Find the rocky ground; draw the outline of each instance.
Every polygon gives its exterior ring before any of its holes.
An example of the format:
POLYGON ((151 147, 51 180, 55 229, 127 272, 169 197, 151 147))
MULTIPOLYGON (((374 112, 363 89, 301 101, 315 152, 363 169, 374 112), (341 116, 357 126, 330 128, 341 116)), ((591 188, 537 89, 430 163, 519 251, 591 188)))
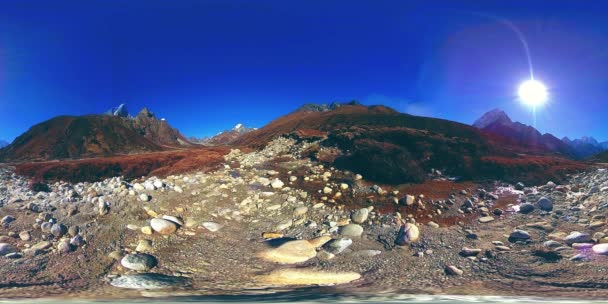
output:
POLYGON ((75 296, 97 298, 115 298, 139 296, 249 294, 280 292, 308 286, 318 286, 320 292, 357 294, 404 293, 511 295, 601 297, 608 296, 608 242, 606 220, 608 205, 608 172, 602 168, 572 176, 568 184, 530 187, 497 183, 481 185, 452 181, 437 171, 429 173, 433 180, 425 185, 384 186, 371 184, 361 175, 325 167, 300 155, 308 145, 281 138, 270 143, 264 150, 245 154, 235 149, 226 156, 223 168, 212 172, 175 175, 164 178, 144 177, 129 181, 119 177, 93 183, 31 183, 8 167, 0 168, 0 298, 56 296, 75 296))

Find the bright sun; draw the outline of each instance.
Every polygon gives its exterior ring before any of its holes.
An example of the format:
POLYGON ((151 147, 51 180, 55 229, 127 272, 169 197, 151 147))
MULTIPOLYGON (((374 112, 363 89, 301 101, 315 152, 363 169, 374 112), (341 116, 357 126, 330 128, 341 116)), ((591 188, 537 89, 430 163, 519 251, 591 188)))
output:
POLYGON ((546 87, 540 82, 536 80, 531 79, 524 82, 520 85, 518 92, 521 101, 530 106, 535 107, 543 104, 548 98, 548 93, 546 87))

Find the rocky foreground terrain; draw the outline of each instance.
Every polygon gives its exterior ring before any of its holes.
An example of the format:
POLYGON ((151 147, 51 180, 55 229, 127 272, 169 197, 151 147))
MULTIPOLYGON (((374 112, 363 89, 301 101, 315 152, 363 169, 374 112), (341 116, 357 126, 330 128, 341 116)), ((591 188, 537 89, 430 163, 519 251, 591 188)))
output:
POLYGON ((309 145, 280 137, 261 150, 249 153, 233 150, 226 156, 223 168, 209 172, 127 180, 117 177, 93 183, 34 183, 15 174, 11 167, 0 168, 0 298, 67 296, 106 298, 271 293, 317 285, 319 292, 357 294, 404 293, 608 297, 608 242, 606 220, 608 205, 608 170, 599 168, 571 176, 568 183, 531 187, 521 184, 455 182, 435 170, 429 173, 433 180, 423 185, 384 186, 370 183, 360 174, 325 167, 300 155, 309 145))

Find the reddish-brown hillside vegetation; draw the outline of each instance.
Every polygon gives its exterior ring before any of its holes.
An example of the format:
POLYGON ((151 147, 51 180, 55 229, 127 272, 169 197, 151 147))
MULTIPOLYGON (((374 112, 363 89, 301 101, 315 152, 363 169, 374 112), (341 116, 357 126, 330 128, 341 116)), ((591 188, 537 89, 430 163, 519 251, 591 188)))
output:
POLYGON ((106 178, 117 176, 123 176, 127 179, 150 175, 161 176, 197 171, 205 171, 216 168, 224 161, 223 156, 228 153, 230 148, 199 148, 177 151, 169 151, 150 153, 78 160, 38 162, 17 164, 16 169, 17 173, 31 178, 35 180, 47 180, 52 181, 61 180, 74 182, 89 181, 96 181, 106 178))
POLYGON ((23 161, 34 161, 60 159, 75 159, 87 157, 102 157, 115 155, 157 151, 161 151, 170 148, 178 148, 195 146, 190 143, 175 129, 170 126, 166 121, 156 119, 153 113, 144 108, 135 118, 127 118, 108 115, 59 116, 31 127, 28 131, 15 139, 12 144, 0 150, 0 161, 14 162, 23 161))
POLYGON ((448 174, 468 179, 502 178, 512 180, 520 179, 535 182, 553 178, 567 171, 558 168, 572 169, 585 166, 562 158, 550 156, 545 158, 547 151, 533 147, 520 146, 517 142, 479 130, 471 126, 440 119, 421 117, 400 113, 384 106, 345 105, 328 111, 296 111, 277 119, 261 129, 248 133, 236 141, 237 144, 260 148, 273 138, 283 135, 298 137, 303 133, 310 133, 313 129, 327 138, 321 144, 330 147, 337 147, 342 153, 326 161, 336 167, 362 173, 369 179, 384 183, 420 182, 426 179, 431 168, 439 169, 448 174), (541 155, 531 159, 521 153, 536 154, 541 155), (499 157, 500 161, 493 159, 487 157, 499 157), (536 169, 535 175, 528 175, 536 169))
POLYGON ((162 147, 139 134, 120 117, 100 115, 91 115, 89 116, 62 116, 54 118, 34 126, 25 133, 15 139, 13 143, 0 151, 0 160, 11 161, 62 159, 98 156, 107 156, 119 153, 127 153, 151 151, 161 151, 162 147))

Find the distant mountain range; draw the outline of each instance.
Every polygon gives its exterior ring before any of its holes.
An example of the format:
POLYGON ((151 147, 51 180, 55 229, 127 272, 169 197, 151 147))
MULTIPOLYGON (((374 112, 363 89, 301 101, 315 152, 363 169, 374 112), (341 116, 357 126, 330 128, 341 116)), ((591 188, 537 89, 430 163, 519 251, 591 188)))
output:
POLYGON ((513 122, 505 112, 499 109, 495 109, 486 113, 480 118, 474 122, 473 126, 483 131, 510 141, 514 144, 529 147, 535 150, 555 153, 578 159, 584 159, 608 149, 608 142, 600 143, 592 137, 584 137, 580 139, 571 140, 566 137, 561 140, 549 133, 542 134, 533 127, 517 122, 513 122))
POLYGON ((9 142, 8 142, 4 140, 0 140, 0 148, 3 148, 9 145, 9 142))
POLYGON ((212 137, 196 138, 198 137, 190 137, 188 138, 191 142, 207 146, 211 146, 228 145, 233 143, 242 136, 252 131, 257 130, 257 128, 251 128, 247 127, 242 124, 237 124, 233 129, 223 131, 212 137))
POLYGON ((569 157, 575 157, 576 153, 570 146, 554 136, 548 133, 542 134, 537 130, 531 126, 526 125, 518 122, 513 122, 503 110, 496 109, 484 114, 483 116, 473 123, 473 126, 485 132, 500 138, 516 146, 525 147, 530 151, 543 152, 548 152, 558 154, 569 157))
POLYGON ((310 104, 305 104, 296 110, 296 111, 307 112, 324 112, 334 110, 342 106, 348 106, 361 105, 358 101, 354 100, 352 101, 344 103, 334 102, 333 102, 329 104, 316 104, 308 103, 310 104))
POLYGON ((245 146, 259 149, 280 135, 311 143, 304 155, 330 166, 361 173, 371 180, 383 183, 397 184, 424 181, 433 168, 450 175, 468 179, 498 179, 512 181, 536 182, 548 178, 559 178, 558 173, 579 168, 579 164, 555 155, 569 156, 574 155, 572 147, 549 134, 541 134, 533 128, 513 121, 503 112, 498 110, 487 113, 472 126, 448 120, 404 114, 382 105, 364 106, 355 102, 325 104, 307 104, 273 121, 259 129, 248 128, 240 124, 211 138, 188 140, 164 120, 158 118, 146 107, 134 117, 130 116, 124 104, 103 114, 79 116, 59 116, 33 126, 8 146, 0 150, 0 161, 19 162, 64 159, 91 158, 151 151, 184 150, 207 145, 245 146))
POLYGON ((64 159, 104 156, 134 153, 148 151, 160 151, 172 148, 194 146, 179 131, 171 127, 166 121, 157 119, 153 113, 146 108, 142 109, 134 118, 124 114, 126 110, 123 106, 121 111, 101 115, 69 116, 59 116, 31 127, 28 131, 16 138, 13 143, 0 150, 0 160, 7 161, 64 159))
POLYGON ((568 137, 563 137, 562 141, 571 146, 576 152, 578 157, 582 158, 586 158, 597 154, 604 151, 608 150, 608 142, 604 142, 600 143, 595 138, 591 137, 586 137, 586 136, 579 139, 570 140, 568 137))

